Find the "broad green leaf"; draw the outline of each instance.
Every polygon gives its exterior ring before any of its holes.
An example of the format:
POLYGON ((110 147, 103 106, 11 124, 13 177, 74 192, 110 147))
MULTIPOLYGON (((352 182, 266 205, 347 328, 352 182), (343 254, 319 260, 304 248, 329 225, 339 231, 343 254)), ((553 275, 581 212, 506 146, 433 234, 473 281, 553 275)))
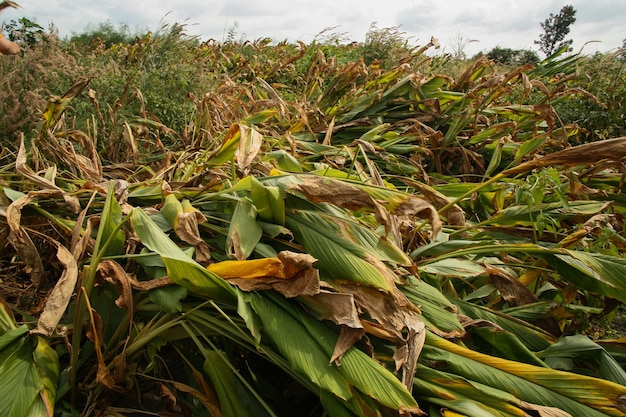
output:
POLYGON ((488 178, 494 171, 498 168, 502 158, 503 141, 499 140, 497 142, 488 166, 483 176, 484 179, 488 178))
POLYGON ((458 307, 460 313, 478 320, 485 320, 494 323, 513 334, 532 351, 537 351, 545 349, 552 344, 555 340, 554 336, 539 328, 521 320, 498 311, 492 310, 486 307, 455 299, 449 300, 458 307))
POLYGON ((356 348, 352 346, 342 358, 340 372, 360 391, 388 407, 395 410, 401 410, 417 412, 418 408, 414 399, 403 384, 388 370, 369 356, 356 348))
MULTIPOLYGON (((18 340, 25 334, 29 332, 29 328, 25 325, 18 327, 14 327, 8 330, 2 329, 2 333, 0 336, 0 350, 4 349, 4 348, 13 344, 18 340)), ((4 309, 0 307, 0 310, 4 310, 4 309)))
POLYGON ((212 273, 196 262, 173 242, 141 209, 134 208, 131 214, 131 220, 134 231, 148 249, 159 254, 171 280, 193 292, 222 300, 231 300, 234 294, 232 287, 218 276, 212 273))
POLYGON ((280 170, 288 172, 303 172, 303 169, 299 161, 293 156, 289 153, 281 149, 269 152, 265 155, 264 160, 275 160, 277 165, 280 170))
POLYGON ((263 123, 276 116, 280 112, 276 109, 265 109, 253 114, 247 116, 244 120, 251 125, 263 123))
POLYGON ((260 218, 266 222, 275 223, 279 225, 284 225, 285 221, 285 208, 284 197, 282 196, 279 188, 274 186, 266 186, 257 180, 253 178, 251 185, 251 191, 250 196, 260 218))
POLYGON ((204 350, 203 354, 205 358, 203 368, 209 377, 216 391, 219 401, 220 409, 224 417, 252 417, 259 414, 253 413, 254 409, 254 404, 250 404, 250 399, 245 389, 234 376, 232 371, 229 366, 225 363, 224 354, 211 350, 204 350))
POLYGON ((515 155, 515 161, 518 161, 525 156, 530 153, 534 151, 542 145, 547 139, 547 135, 541 135, 537 137, 526 141, 522 143, 522 144, 517 151, 515 155))
POLYGON ((626 373, 616 360, 601 346, 584 335, 575 335, 565 337, 538 354, 546 363, 553 368, 576 372, 576 368, 594 369, 599 377, 626 386, 626 373))
POLYGON ((474 417, 492 416, 497 417, 529 417, 529 411, 540 409, 544 412, 538 415, 556 417, 571 417, 570 415, 550 407, 537 406, 520 400, 507 391, 493 388, 449 373, 423 366, 418 366, 417 375, 414 381, 414 392, 421 398, 445 408, 460 413, 455 415, 474 417))
POLYGON ((626 260, 619 257, 594 253, 568 250, 564 250, 564 253, 555 255, 556 260, 553 265, 566 280, 580 287, 621 301, 626 303, 626 282, 624 278, 626 275, 626 260))
POLYGON ((260 295, 251 293, 250 300, 251 305, 262 323, 264 333, 268 335, 280 353, 288 360, 291 367, 301 375, 307 378, 318 387, 327 391, 344 400, 350 399, 352 395, 349 383, 336 366, 328 364, 338 335, 334 335, 333 339, 325 338, 319 339, 310 334, 306 326, 274 302, 260 295))
POLYGON ((165 198, 164 203, 160 211, 163 216, 168 222, 171 227, 175 229, 178 222, 178 218, 179 214, 183 212, 183 208, 181 203, 178 199, 174 194, 168 194, 165 198))
POLYGON ((33 335, 28 335, 13 340, 12 343, 6 345, 0 351, 0 402, 0 415, 15 417, 34 417, 45 416, 52 417, 53 413, 60 370, 56 352, 41 338, 33 335))
MULTIPOLYGON (((396 410, 407 410, 417 412, 417 405, 414 399, 397 377, 379 363, 363 352, 352 346, 341 359, 341 365, 337 370, 347 381, 361 392, 382 404, 396 410)), ((327 362, 331 357, 338 334, 323 323, 315 319, 298 308, 292 308, 287 311, 295 320, 304 326, 312 339, 318 342, 320 347, 325 353, 327 362)), ((283 308, 287 308, 287 301, 271 297, 276 303, 280 302, 283 308)), ((336 369, 334 364, 331 364, 332 369, 336 369)))
POLYGON ((122 220, 122 215, 121 208, 115 197, 114 181, 110 180, 104 207, 102 213, 97 235, 96 242, 94 249, 94 253, 99 253, 102 249, 104 256, 113 256, 123 254, 126 241, 123 230, 115 230, 122 220), (108 243, 106 247, 104 245, 108 243))
POLYGON ((503 226, 533 226, 539 214, 546 216, 551 216, 558 219, 579 215, 593 215, 598 213, 606 208, 606 203, 601 201, 571 201, 568 208, 564 208, 562 202, 546 203, 540 204, 533 206, 512 206, 499 211, 484 223, 489 224, 503 226))
POLYGON ((546 364, 520 341, 516 336, 509 332, 496 327, 484 326, 473 328, 470 333, 471 343, 474 349, 486 354, 514 361, 526 363, 541 367, 546 367, 546 364))
POLYGON ((626 409, 623 398, 626 398, 626 387, 604 380, 535 366, 498 358, 473 351, 428 333, 422 357, 425 362, 446 364, 437 368, 478 382, 482 384, 508 392, 527 402, 559 408, 575 416, 597 417, 602 416, 622 416, 626 409))
POLYGON ((220 165, 233 160, 236 151, 241 138, 241 130, 239 124, 232 124, 229 129, 224 138, 222 139, 220 148, 216 152, 211 155, 210 162, 211 165, 220 165))
POLYGON ((434 274, 443 276, 462 277, 462 278, 479 276, 487 272, 486 271, 485 267, 474 261, 463 259, 445 259, 426 264, 420 267, 420 270, 426 273, 434 274))
POLYGON ((343 279, 391 291, 390 284, 383 273, 373 265, 365 260, 367 254, 364 248, 342 237, 341 227, 344 220, 325 215, 321 212, 303 211, 296 211, 290 210, 286 219, 287 227, 292 231, 307 252, 318 259, 317 267, 332 277, 343 279))
POLYGON ((459 321, 457 315, 453 312, 457 309, 453 304, 448 301, 439 290, 422 281, 412 282, 410 286, 403 285, 398 287, 407 297, 412 303, 419 307, 422 313, 424 321, 427 327, 436 331, 455 332, 462 334, 464 333, 463 326, 459 321))
POLYGON ((163 311, 169 313, 178 313, 182 311, 182 307, 181 300, 187 297, 188 293, 187 289, 184 287, 176 285, 172 285, 166 287, 151 289, 148 294, 151 301, 163 311))

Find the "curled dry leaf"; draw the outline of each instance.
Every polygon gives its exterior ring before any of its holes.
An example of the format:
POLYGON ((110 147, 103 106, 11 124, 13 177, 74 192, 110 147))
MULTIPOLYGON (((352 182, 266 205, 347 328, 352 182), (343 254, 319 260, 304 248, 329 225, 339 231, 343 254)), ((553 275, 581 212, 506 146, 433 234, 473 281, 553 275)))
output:
POLYGON ((188 200, 183 200, 182 205, 183 211, 178 214, 175 223, 174 231, 180 239, 192 245, 196 248, 196 260, 200 263, 205 263, 210 261, 210 252, 209 245, 201 237, 199 231, 199 225, 207 221, 206 217, 198 210, 191 206, 188 200))
POLYGON ((501 175, 506 176, 512 176, 534 170, 549 166, 561 165, 566 166, 589 165, 604 160, 615 161, 619 161, 626 158, 626 136, 617 138, 587 143, 569 148, 543 156, 534 160, 529 161, 512 168, 502 171, 501 175))
POLYGON ((101 278, 115 286, 120 295, 115 302, 117 306, 126 310, 132 313, 133 309, 133 302, 130 277, 117 262, 110 260, 104 260, 99 263, 97 267, 97 271, 101 278))
POLYGON ((395 343, 398 347, 399 351, 395 358, 397 368, 403 371, 402 383, 410 390, 415 372, 417 361, 424 345, 426 333, 424 323, 421 318, 421 311, 413 304, 395 286, 393 294, 385 293, 374 288, 345 283, 347 284, 335 284, 341 292, 353 294, 358 308, 367 312, 376 323, 371 322, 363 327, 369 332, 374 332, 377 336, 385 338, 395 343))
POLYGON ((16 171, 20 174, 25 177, 44 190, 54 191, 62 196, 66 204, 70 209, 75 214, 80 212, 80 204, 78 199, 60 188, 53 182, 36 174, 31 168, 26 165, 26 154, 24 144, 24 137, 22 133, 20 140, 20 147, 15 161, 16 171))
POLYGON ((311 175, 302 176, 300 182, 291 186, 290 189, 299 192, 306 196, 308 200, 315 203, 322 202, 329 202, 338 206, 352 210, 358 210, 364 208, 374 209, 375 205, 373 200, 366 192, 359 188, 348 183, 327 177, 311 175))
POLYGON ((70 301, 73 295, 78 277, 78 267, 76 261, 68 249, 57 243, 58 247, 57 254, 57 258, 64 268, 62 275, 54 287, 47 300, 44 308, 39 318, 37 327, 31 331, 31 333, 49 336, 53 333, 65 312, 70 301))
POLYGON ((524 410, 536 412, 540 417, 572 417, 572 415, 558 408, 550 407, 534 404, 529 403, 524 401, 520 401, 520 405, 524 410))
POLYGON ((314 295, 320 292, 319 271, 312 266, 316 259, 309 255, 284 251, 279 253, 277 258, 268 258, 248 260, 231 260, 210 264, 207 269, 234 285, 245 291, 267 290, 272 289, 289 298, 301 295, 314 295))
MULTIPOLYGON (((427 185, 411 179, 407 177, 402 179, 404 183, 414 188, 424 195, 425 199, 431 202, 437 207, 443 207, 448 205, 451 201, 444 195, 438 191, 427 185)), ((446 217, 448 223, 452 225, 465 227, 466 223, 466 216, 464 210, 455 203, 441 214, 446 217)))
MULTIPOLYGON (((369 194, 360 188, 348 183, 331 178, 312 175, 301 177, 301 181, 289 188, 304 195, 312 202, 328 202, 350 210, 368 209, 374 211, 381 222, 385 223, 386 214, 381 210, 380 203, 376 202, 369 194)), ((398 216, 404 216, 415 215, 430 221, 433 231, 433 238, 437 236, 443 227, 435 208, 428 202, 418 197, 409 196, 389 208, 389 212, 398 216)))
POLYGON ((242 172, 247 175, 250 167, 257 155, 261 147, 263 140, 263 136, 257 131, 254 128, 239 124, 240 136, 239 146, 235 152, 235 157, 237 161, 237 164, 242 172))
POLYGON ((504 300, 512 306, 516 306, 529 304, 538 301, 537 296, 516 278, 512 276, 504 270, 488 264, 485 264, 486 271, 489 275, 491 281, 498 290, 504 300))
POLYGON ((154 289, 172 285, 173 283, 169 277, 163 277, 146 281, 138 281, 130 275, 116 262, 112 260, 102 260, 97 267, 98 273, 102 279, 113 284, 120 293, 120 297, 116 300, 116 304, 122 308, 128 309, 132 308, 132 299, 131 288, 140 291, 148 291, 154 289))
POLYGON ((43 192, 32 192, 16 200, 7 207, 6 212, 7 223, 10 230, 9 235, 7 240, 14 248, 22 260, 30 269, 31 280, 36 286, 40 285, 43 279, 44 269, 39 253, 39 249, 36 247, 28 234, 21 226, 21 212, 23 208, 34 200, 43 193, 46 197, 57 193, 53 191, 47 191, 43 192))

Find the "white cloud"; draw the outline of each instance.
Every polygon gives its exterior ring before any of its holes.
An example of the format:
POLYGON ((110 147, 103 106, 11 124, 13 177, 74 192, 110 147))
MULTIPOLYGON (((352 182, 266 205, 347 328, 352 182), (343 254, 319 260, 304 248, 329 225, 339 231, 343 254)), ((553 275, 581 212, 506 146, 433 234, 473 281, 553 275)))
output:
MULTIPOLYGON (((489 50, 495 46, 538 49, 532 44, 542 31, 539 23, 549 17, 550 13, 558 13, 565 3, 558 0, 500 0, 496 1, 478 0, 387 0, 383 3, 372 0, 317 1, 291 0, 256 1, 248 0, 180 0, 173 2, 162 0, 144 0, 96 2, 89 0, 17 0, 24 7, 19 10, 5 10, 1 17, 6 22, 24 16, 45 27, 53 21, 62 36, 83 32, 88 24, 97 25, 107 20, 114 24, 127 24, 131 29, 156 30, 161 23, 186 23, 189 33, 204 38, 223 39, 226 30, 237 22, 239 35, 245 34, 249 40, 267 36, 278 41, 299 39, 308 42, 326 27, 337 27, 334 32, 347 34, 350 39, 362 42, 373 21, 380 28, 399 26, 409 39, 418 44, 426 43, 433 35, 444 43, 458 35, 480 41, 469 44, 466 52, 471 55, 481 50, 489 50)), ((577 20, 572 27, 570 38, 574 39, 574 49, 580 48, 588 40, 602 40, 602 44, 594 44, 594 50, 609 50, 619 47, 626 36, 623 23, 626 19, 626 0, 572 0, 567 4, 572 4, 577 11, 577 20)))

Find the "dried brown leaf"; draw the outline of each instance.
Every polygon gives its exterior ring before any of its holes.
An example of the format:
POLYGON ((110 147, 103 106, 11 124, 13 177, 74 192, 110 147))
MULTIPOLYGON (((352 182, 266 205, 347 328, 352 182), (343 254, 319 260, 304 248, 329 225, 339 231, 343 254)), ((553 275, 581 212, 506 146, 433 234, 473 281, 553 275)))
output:
POLYGON ((525 402, 521 400, 520 404, 521 408, 529 411, 533 411, 537 413, 541 417, 572 417, 572 415, 562 410, 557 408, 539 405, 525 402))
POLYGON ((115 302, 117 306, 126 310, 132 315, 133 311, 133 300, 131 286, 131 281, 130 277, 118 263, 112 260, 102 260, 97 267, 97 271, 102 279, 112 284, 120 294, 115 302))
POLYGON ((335 345, 333 352, 329 361, 329 365, 335 362, 339 365, 342 357, 356 342, 360 340, 365 333, 365 329, 360 329, 347 326, 343 325, 341 328, 339 337, 335 345))
POLYGON ((250 167, 260 150, 263 140, 263 136, 253 128, 240 124, 239 128, 241 136, 237 150, 235 152, 235 156, 239 169, 246 175, 248 174, 250 167))
POLYGON ((322 290, 317 294, 301 297, 301 299, 307 306, 313 315, 321 319, 325 319, 330 320, 339 325, 345 326, 356 329, 362 329, 363 327, 361 323, 354 299, 353 295, 348 293, 339 293, 322 290))
POLYGON ((355 186, 345 182, 326 177, 310 175, 301 177, 302 182, 292 185, 291 189, 301 193, 314 203, 321 202, 330 202, 338 206, 346 208, 350 210, 358 210, 362 208, 374 209, 375 205, 373 200, 366 192, 355 186))
POLYGON ((44 192, 40 191, 38 192, 32 192, 18 199, 9 205, 6 210, 6 218, 10 231, 7 240, 14 248, 22 260, 30 269, 31 281, 38 287, 42 282, 44 273, 44 269, 42 261, 40 257, 38 248, 36 247, 28 234, 21 225, 21 210, 42 194, 46 196, 57 194, 56 192, 46 191, 44 192))
POLYGON ((316 259, 309 255, 284 251, 279 253, 277 258, 268 258, 248 260, 234 260, 224 261, 212 264, 206 268, 244 291, 268 290, 272 289, 289 298, 301 295, 316 295, 320 290, 319 271, 313 267, 316 259))
POLYGON ((80 204, 78 199, 70 195, 51 181, 36 174, 31 168, 26 165, 26 153, 24 145, 24 137, 22 133, 20 137, 20 147, 16 157, 15 166, 17 172, 31 181, 43 190, 53 190, 62 196, 66 204, 73 213, 80 213, 80 204))
POLYGON ((432 229, 432 235, 431 239, 434 239, 441 231, 443 226, 436 209, 428 202, 420 198, 411 196, 403 202, 399 204, 393 212, 395 214, 399 216, 406 215, 416 215, 421 218, 430 220, 432 229))
MULTIPOLYGON (((437 207, 443 207, 449 204, 450 200, 444 195, 438 191, 427 185, 411 179, 407 177, 402 179, 404 183, 414 188, 418 191, 429 201, 437 207)), ((448 224, 465 227, 466 223, 466 217, 465 213, 461 207, 455 204, 441 214, 446 217, 448 224)))
POLYGON ((421 318, 421 313, 418 307, 413 304, 395 286, 393 294, 382 292, 374 288, 355 285, 347 284, 335 284, 340 291, 353 294, 357 306, 368 313, 370 317, 378 322, 379 326, 374 323, 361 322, 367 332, 371 331, 381 338, 387 333, 387 339, 395 343, 399 349, 405 349, 397 357, 396 366, 403 371, 402 383, 410 389, 415 372, 417 361, 425 342, 425 325, 421 318))
POLYGON ((74 292, 78 278, 78 267, 76 261, 68 249, 57 243, 58 247, 57 254, 57 258, 64 268, 63 272, 49 295, 44 308, 39 318, 37 327, 30 333, 51 336, 66 310, 74 292))
POLYGON ((512 306, 516 306, 529 304, 538 301, 538 299, 535 294, 531 291, 517 279, 502 269, 485 263, 486 270, 490 277, 491 281, 498 290, 504 300, 512 306))
POLYGON ((549 166, 556 166, 561 165, 566 166, 589 165, 603 160, 616 161, 620 161, 626 158, 626 137, 619 137, 617 138, 587 143, 555 152, 527 162, 501 172, 502 176, 512 176, 549 166))

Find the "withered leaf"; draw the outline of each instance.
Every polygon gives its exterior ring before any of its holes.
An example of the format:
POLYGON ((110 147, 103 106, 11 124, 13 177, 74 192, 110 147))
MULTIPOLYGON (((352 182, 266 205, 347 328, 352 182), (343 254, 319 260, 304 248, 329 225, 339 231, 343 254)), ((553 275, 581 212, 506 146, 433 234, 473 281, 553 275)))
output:
POLYGON ((119 307, 129 311, 132 315, 133 309, 133 301, 130 277, 118 263, 112 260, 103 260, 98 264, 97 269, 98 274, 106 281, 114 285, 117 290, 120 294, 114 303, 119 307))
POLYGON ((49 295, 44 308, 39 318, 37 327, 31 331, 31 333, 49 336, 53 333, 67 308, 75 289, 78 276, 78 267, 76 261, 68 249, 58 243, 57 258, 64 268, 63 272, 49 295))
POLYGON ((566 166, 589 165, 603 160, 620 161, 626 158, 626 137, 618 137, 618 138, 586 143, 549 154, 536 159, 518 165, 512 168, 502 171, 501 175, 508 176, 512 176, 533 170, 549 166, 561 165, 566 166))
POLYGON ((43 190, 53 191, 62 196, 66 204, 73 213, 80 213, 80 204, 78 199, 60 188, 53 182, 45 178, 38 175, 28 166, 26 164, 27 159, 24 144, 24 138, 22 133, 20 140, 20 147, 17 154, 15 164, 16 171, 31 181, 43 190))
POLYGON ((8 241, 14 248, 24 263, 31 268, 31 280, 37 287, 41 284, 43 279, 44 269, 39 253, 39 249, 36 247, 28 234, 21 226, 21 210, 42 194, 46 197, 57 193, 54 191, 40 191, 38 192, 31 192, 25 196, 21 197, 9 205, 6 210, 7 223, 10 230, 8 241))
POLYGON ((279 253, 277 258, 268 258, 248 260, 231 260, 210 264, 207 268, 222 278, 237 286, 244 291, 266 290, 273 289, 288 298, 304 295, 314 295, 320 291, 319 272, 312 266, 316 259, 309 255, 284 251, 279 253))

